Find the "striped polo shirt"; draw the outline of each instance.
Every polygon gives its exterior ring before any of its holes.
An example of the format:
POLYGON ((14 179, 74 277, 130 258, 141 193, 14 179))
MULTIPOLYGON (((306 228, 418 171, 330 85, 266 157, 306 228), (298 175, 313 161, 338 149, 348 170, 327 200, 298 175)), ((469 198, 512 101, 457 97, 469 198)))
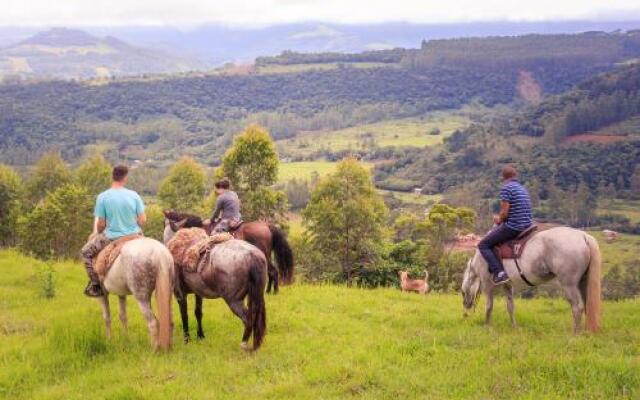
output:
POLYGON ((522 231, 530 227, 533 222, 531 201, 527 190, 515 179, 510 179, 503 184, 500 194, 500 200, 507 201, 510 205, 507 220, 505 221, 505 225, 513 230, 522 231))

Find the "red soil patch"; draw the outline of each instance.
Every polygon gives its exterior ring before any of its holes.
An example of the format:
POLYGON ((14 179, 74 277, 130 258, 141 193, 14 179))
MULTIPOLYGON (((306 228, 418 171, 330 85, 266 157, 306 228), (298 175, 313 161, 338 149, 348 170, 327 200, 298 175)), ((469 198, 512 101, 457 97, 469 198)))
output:
POLYGON ((584 143, 590 143, 607 144, 625 140, 626 136, 616 135, 606 135, 584 134, 568 136, 567 138, 563 139, 563 144, 584 143))
POLYGON ((542 89, 531 73, 532 72, 526 71, 520 71, 517 86, 518 93, 520 94, 521 98, 530 103, 538 103, 542 98, 542 89))

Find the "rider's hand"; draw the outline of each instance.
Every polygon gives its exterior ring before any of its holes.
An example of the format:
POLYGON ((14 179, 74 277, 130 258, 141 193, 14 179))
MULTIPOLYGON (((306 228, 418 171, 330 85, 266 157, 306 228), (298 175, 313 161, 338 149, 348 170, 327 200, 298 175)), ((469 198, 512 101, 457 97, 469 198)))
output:
POLYGON ((498 215, 494 215, 493 219, 495 224, 498 225, 500 225, 502 221, 501 220, 500 216, 498 215))

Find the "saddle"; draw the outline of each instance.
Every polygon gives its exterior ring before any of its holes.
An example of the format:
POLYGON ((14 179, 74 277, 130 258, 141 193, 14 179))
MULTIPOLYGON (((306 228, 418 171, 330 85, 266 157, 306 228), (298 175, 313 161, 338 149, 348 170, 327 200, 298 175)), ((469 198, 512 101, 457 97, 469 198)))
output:
POLYGON ((139 234, 135 234, 122 237, 115 240, 110 243, 97 254, 93 261, 94 269, 100 278, 104 279, 111 267, 120 254, 122 247, 128 242, 143 237, 139 234))
POLYGON ((232 235, 228 233, 220 233, 209 236, 203 229, 199 228, 180 229, 173 238, 168 242, 167 247, 171 253, 177 266, 187 271, 192 272, 197 271, 201 262, 217 244, 233 239, 232 235))
POLYGON ((506 242, 496 247, 494 250, 501 259, 518 259, 522 254, 527 243, 537 232, 541 231, 540 227, 535 224, 523 231, 514 239, 506 242))

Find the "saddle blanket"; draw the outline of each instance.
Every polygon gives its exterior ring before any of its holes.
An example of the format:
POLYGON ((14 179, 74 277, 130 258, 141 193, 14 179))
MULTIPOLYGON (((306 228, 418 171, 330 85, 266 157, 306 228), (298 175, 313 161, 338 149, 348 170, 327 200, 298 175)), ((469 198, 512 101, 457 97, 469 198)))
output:
POLYGON ((103 279, 106 275, 113 264, 120 254, 122 247, 130 241, 143 237, 142 235, 136 234, 122 237, 115 240, 108 244, 105 248, 100 251, 93 261, 94 269, 100 278, 103 279))
POLYGON ((168 242, 167 247, 171 253, 177 266, 187 271, 192 272, 197 271, 201 259, 204 254, 209 252, 215 245, 233 239, 232 235, 228 233, 219 233, 208 236, 204 230, 199 228, 180 229, 173 238, 168 242))

